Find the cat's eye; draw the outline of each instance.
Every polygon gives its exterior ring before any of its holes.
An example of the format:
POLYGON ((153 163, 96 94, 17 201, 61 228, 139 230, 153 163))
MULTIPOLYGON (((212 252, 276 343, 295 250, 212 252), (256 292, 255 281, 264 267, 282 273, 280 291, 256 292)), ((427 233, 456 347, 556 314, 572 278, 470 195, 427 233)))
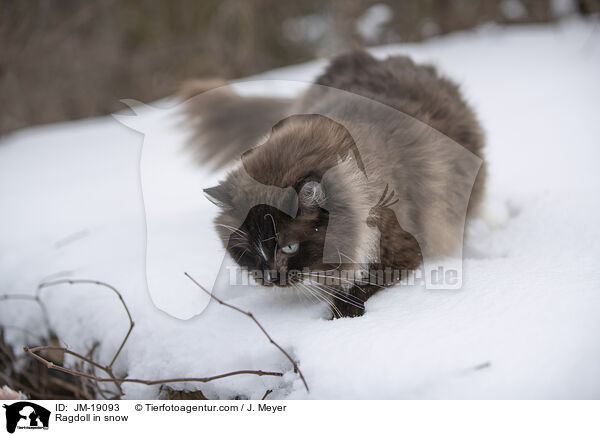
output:
POLYGON ((286 254, 293 254, 297 252, 299 248, 299 243, 292 243, 294 244, 289 244, 285 246, 281 247, 281 251, 286 254))

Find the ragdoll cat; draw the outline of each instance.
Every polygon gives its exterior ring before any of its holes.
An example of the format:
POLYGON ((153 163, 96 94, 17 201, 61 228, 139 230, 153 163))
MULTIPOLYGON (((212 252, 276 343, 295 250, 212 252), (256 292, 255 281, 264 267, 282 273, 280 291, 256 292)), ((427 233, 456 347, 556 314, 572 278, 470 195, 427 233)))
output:
MULTIPOLYGON (((210 160, 221 166, 241 156, 241 160, 219 185, 205 190, 208 197, 222 209, 215 222, 228 252, 237 263, 251 271, 258 282, 266 286, 292 287, 327 300, 335 317, 360 316, 365 312, 364 302, 378 290, 400 280, 397 274, 376 283, 372 271, 411 271, 423 262, 423 254, 444 256, 450 254, 461 244, 465 217, 475 213, 483 195, 485 170, 466 155, 454 152, 458 143, 480 162, 484 141, 480 125, 454 83, 438 74, 432 66, 417 65, 407 57, 398 56, 379 61, 361 50, 334 58, 312 88, 295 100, 248 97, 242 97, 226 86, 189 101, 188 115, 195 125, 195 143, 202 161, 210 160), (264 194, 261 185, 286 189, 284 194, 264 194), (342 270, 352 270, 361 274, 335 275, 342 270), (323 255, 326 249, 334 254, 323 255)), ((191 97, 222 83, 198 81, 187 85, 184 96, 191 97)))

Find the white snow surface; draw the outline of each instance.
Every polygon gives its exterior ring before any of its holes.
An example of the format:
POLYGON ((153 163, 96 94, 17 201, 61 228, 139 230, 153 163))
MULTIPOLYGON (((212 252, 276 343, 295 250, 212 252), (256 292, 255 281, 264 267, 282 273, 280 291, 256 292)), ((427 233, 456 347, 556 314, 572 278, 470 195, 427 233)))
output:
MULTIPOLYGON (((202 314, 187 320, 173 318, 154 306, 146 284, 146 216, 139 173, 143 135, 108 117, 36 127, 14 133, 0 141, 0 293, 34 293, 39 282, 60 278, 95 279, 110 283, 121 291, 137 325, 114 367, 117 374, 137 378, 203 377, 244 368, 285 372, 285 377, 242 375, 207 383, 173 383, 175 389, 200 389, 210 398, 261 397, 267 389, 275 389, 270 398, 304 399, 399 398, 600 398, 600 177, 597 172, 600 161, 600 27, 593 21, 567 20, 559 24, 501 27, 492 25, 419 43, 373 48, 375 55, 409 54, 417 61, 431 62, 457 81, 477 112, 487 133, 488 197, 484 217, 469 223, 465 245, 464 284, 460 291, 436 291, 404 286, 386 289, 369 299, 363 318, 328 321, 326 308, 292 294, 270 289, 233 287, 222 292, 227 301, 253 312, 274 338, 297 360, 311 388, 308 394, 287 360, 245 316, 212 302, 202 314)), ((163 179, 163 192, 155 195, 152 225, 165 252, 147 260, 159 264, 147 274, 171 293, 156 303, 188 316, 186 309, 205 297, 182 276, 185 269, 210 288, 224 253, 211 222, 218 210, 201 195, 200 189, 214 185, 221 174, 196 166, 186 154, 155 157, 185 160, 170 184, 152 170, 144 170, 144 184, 163 179)), ((64 285, 46 289, 42 297, 48 308, 50 324, 65 346, 83 353, 100 340, 98 359, 108 364, 129 324, 116 296, 92 285, 64 285)), ((8 326, 7 335, 15 347, 41 345, 37 338, 15 327, 44 333, 40 309, 30 301, 0 301, 0 324, 8 326)), ((188 132, 170 110, 141 109, 131 124, 160 131, 159 141, 181 147, 188 132)), ((248 79, 274 79, 310 82, 327 63, 321 60, 272 71, 248 79)), ((238 85, 243 92, 268 95, 292 95, 302 87, 254 86, 251 81, 238 85)), ((124 384, 127 399, 159 397, 159 386, 124 384)), ((168 107, 173 101, 161 101, 156 106, 168 107)))

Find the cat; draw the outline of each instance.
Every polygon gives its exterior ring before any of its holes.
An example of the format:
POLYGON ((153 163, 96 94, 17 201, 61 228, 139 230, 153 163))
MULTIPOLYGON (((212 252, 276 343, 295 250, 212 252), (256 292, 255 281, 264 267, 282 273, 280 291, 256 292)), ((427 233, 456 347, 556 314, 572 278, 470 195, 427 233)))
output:
POLYGON ((379 290, 398 281, 400 276, 389 277, 382 283, 373 281, 372 270, 410 271, 421 265, 424 256, 444 256, 452 254, 461 245, 465 219, 476 214, 484 193, 485 165, 480 166, 484 145, 483 131, 473 111, 462 97, 456 84, 440 75, 433 66, 415 64, 408 56, 394 56, 380 61, 364 51, 356 51, 335 57, 311 87, 295 100, 240 96, 221 82, 196 81, 185 86, 183 96, 190 99, 186 115, 195 128, 192 141, 202 162, 213 161, 218 168, 242 156, 241 160, 219 185, 205 190, 209 199, 222 208, 215 224, 228 252, 239 265, 253 272, 255 279, 264 286, 289 287, 307 292, 327 301, 335 318, 363 316, 367 299, 379 290), (277 194, 265 193, 264 186, 279 187, 277 194), (341 271, 354 271, 349 275, 331 274, 341 271), (210 89, 203 98, 191 98, 210 89))

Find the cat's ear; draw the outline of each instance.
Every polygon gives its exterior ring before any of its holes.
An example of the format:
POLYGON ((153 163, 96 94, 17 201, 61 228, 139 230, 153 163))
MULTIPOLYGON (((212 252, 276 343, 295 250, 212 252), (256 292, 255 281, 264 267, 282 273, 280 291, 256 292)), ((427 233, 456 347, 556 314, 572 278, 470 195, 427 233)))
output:
POLYGON ((206 198, 214 204, 224 209, 228 210, 233 208, 233 202, 232 196, 229 189, 223 183, 214 187, 208 188, 203 190, 206 198))
POLYGON ((317 208, 325 205, 326 196, 321 184, 315 181, 308 181, 302 185, 299 191, 298 195, 299 205, 300 209, 304 212, 308 212, 317 208))
POLYGON ((272 127, 272 133, 282 128, 288 124, 293 122, 300 123, 305 123, 311 120, 322 119, 329 119, 323 115, 317 114, 294 114, 280 120, 272 127))

